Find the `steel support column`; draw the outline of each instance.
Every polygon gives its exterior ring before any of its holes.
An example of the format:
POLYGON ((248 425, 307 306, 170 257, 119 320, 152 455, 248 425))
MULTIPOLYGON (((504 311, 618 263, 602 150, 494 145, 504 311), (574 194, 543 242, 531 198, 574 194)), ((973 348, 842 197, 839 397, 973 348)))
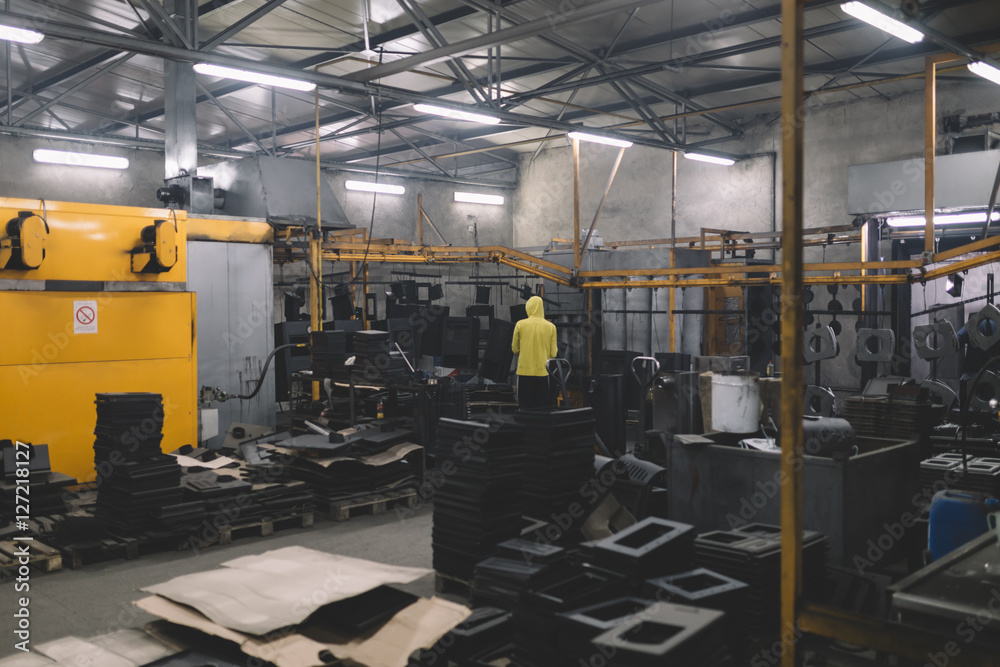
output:
POLYGON ((934 252, 934 244, 935 173, 937 130, 936 122, 937 104, 936 86, 937 76, 936 62, 929 58, 926 63, 925 80, 925 243, 924 247, 925 257, 934 252))
POLYGON ((804 389, 802 352, 803 346, 802 324, 803 320, 803 200, 805 96, 804 91, 804 0, 782 0, 782 174, 783 184, 782 221, 782 278, 781 311, 782 316, 781 453, 782 488, 781 493, 781 631, 783 643, 782 667, 797 667, 796 625, 802 589, 803 473, 803 439, 804 389))
MULTIPOLYGON (((165 177, 169 178, 184 174, 196 174, 198 163, 196 108, 196 81, 192 63, 164 59, 165 127, 165 177)), ((197 49, 197 34, 196 30, 197 12, 189 13, 192 3, 187 0, 165 0, 164 10, 177 25, 177 31, 185 36, 197 49)))

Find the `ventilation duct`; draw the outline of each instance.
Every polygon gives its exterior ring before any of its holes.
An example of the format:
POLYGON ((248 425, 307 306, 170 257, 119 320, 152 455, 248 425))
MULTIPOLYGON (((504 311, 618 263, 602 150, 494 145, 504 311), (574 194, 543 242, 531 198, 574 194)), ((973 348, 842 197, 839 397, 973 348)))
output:
MULTIPOLYGON (((263 218, 275 224, 315 225, 317 209, 316 202, 316 179, 315 164, 309 161, 265 156, 254 156, 198 168, 198 175, 212 177, 216 188, 224 192, 223 214, 238 217, 263 218)), ((321 200, 322 222, 324 227, 344 229, 352 226, 324 176, 321 180, 321 200)))

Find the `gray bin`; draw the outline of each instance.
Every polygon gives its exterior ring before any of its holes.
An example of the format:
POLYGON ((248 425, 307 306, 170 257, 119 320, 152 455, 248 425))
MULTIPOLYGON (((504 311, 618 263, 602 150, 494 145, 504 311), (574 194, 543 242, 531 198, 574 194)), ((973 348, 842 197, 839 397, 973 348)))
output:
MULTIPOLYGON (((805 456, 804 483, 804 528, 826 534, 830 541, 830 563, 856 567, 855 556, 870 562, 874 555, 882 566, 904 556, 905 534, 900 538, 898 526, 907 515, 917 516, 922 508, 913 502, 918 493, 920 453, 917 441, 858 438, 859 455, 840 461, 825 457, 805 456)), ((744 524, 757 522, 779 524, 781 499, 780 454, 714 444, 680 444, 673 442, 667 449, 668 490, 669 494, 668 519, 695 525, 699 532, 737 529, 744 524)), ((914 530, 904 527, 904 533, 914 530)))

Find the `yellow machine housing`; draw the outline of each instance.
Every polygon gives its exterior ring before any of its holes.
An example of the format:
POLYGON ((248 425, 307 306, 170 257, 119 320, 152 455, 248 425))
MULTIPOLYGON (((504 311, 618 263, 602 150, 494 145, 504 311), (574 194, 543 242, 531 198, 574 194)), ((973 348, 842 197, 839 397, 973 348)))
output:
MULTIPOLYGON (((197 442, 196 294, 180 290, 186 281, 186 214, 164 210, 6 199, 0 198, 0 222, 16 219, 21 212, 30 212, 48 227, 44 259, 36 268, 0 269, 0 310, 6 321, 0 329, 0 437, 49 445, 52 468, 86 482, 95 479, 93 443, 96 420, 95 394, 107 392, 151 392, 163 395, 164 410, 162 450, 166 451, 197 442), (133 257, 149 253, 145 263, 156 262, 158 271, 133 273, 133 257)), ((0 233, 0 249, 12 238, 0 233)))

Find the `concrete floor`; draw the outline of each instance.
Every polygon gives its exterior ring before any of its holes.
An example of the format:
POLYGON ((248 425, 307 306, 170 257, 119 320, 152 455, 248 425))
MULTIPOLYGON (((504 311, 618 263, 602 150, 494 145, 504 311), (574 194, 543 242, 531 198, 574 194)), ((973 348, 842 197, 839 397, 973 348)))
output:
MULTIPOLYGON (((86 566, 78 570, 65 569, 51 574, 33 573, 30 585, 31 640, 34 645, 67 636, 86 638, 125 628, 139 628, 155 618, 134 607, 131 602, 147 595, 139 589, 182 575, 213 569, 229 559, 294 545, 396 565, 432 568, 431 532, 432 510, 427 505, 403 519, 391 510, 381 516, 359 516, 342 523, 318 519, 311 529, 291 528, 266 537, 246 537, 224 546, 213 546, 198 552, 170 552, 142 556, 132 561, 118 560, 86 566)), ((14 620, 10 614, 15 599, 25 594, 15 592, 13 582, 6 582, 0 586, 0 657, 14 654, 14 620)), ((432 573, 402 588, 418 595, 429 596, 434 593, 434 578, 432 573)))

